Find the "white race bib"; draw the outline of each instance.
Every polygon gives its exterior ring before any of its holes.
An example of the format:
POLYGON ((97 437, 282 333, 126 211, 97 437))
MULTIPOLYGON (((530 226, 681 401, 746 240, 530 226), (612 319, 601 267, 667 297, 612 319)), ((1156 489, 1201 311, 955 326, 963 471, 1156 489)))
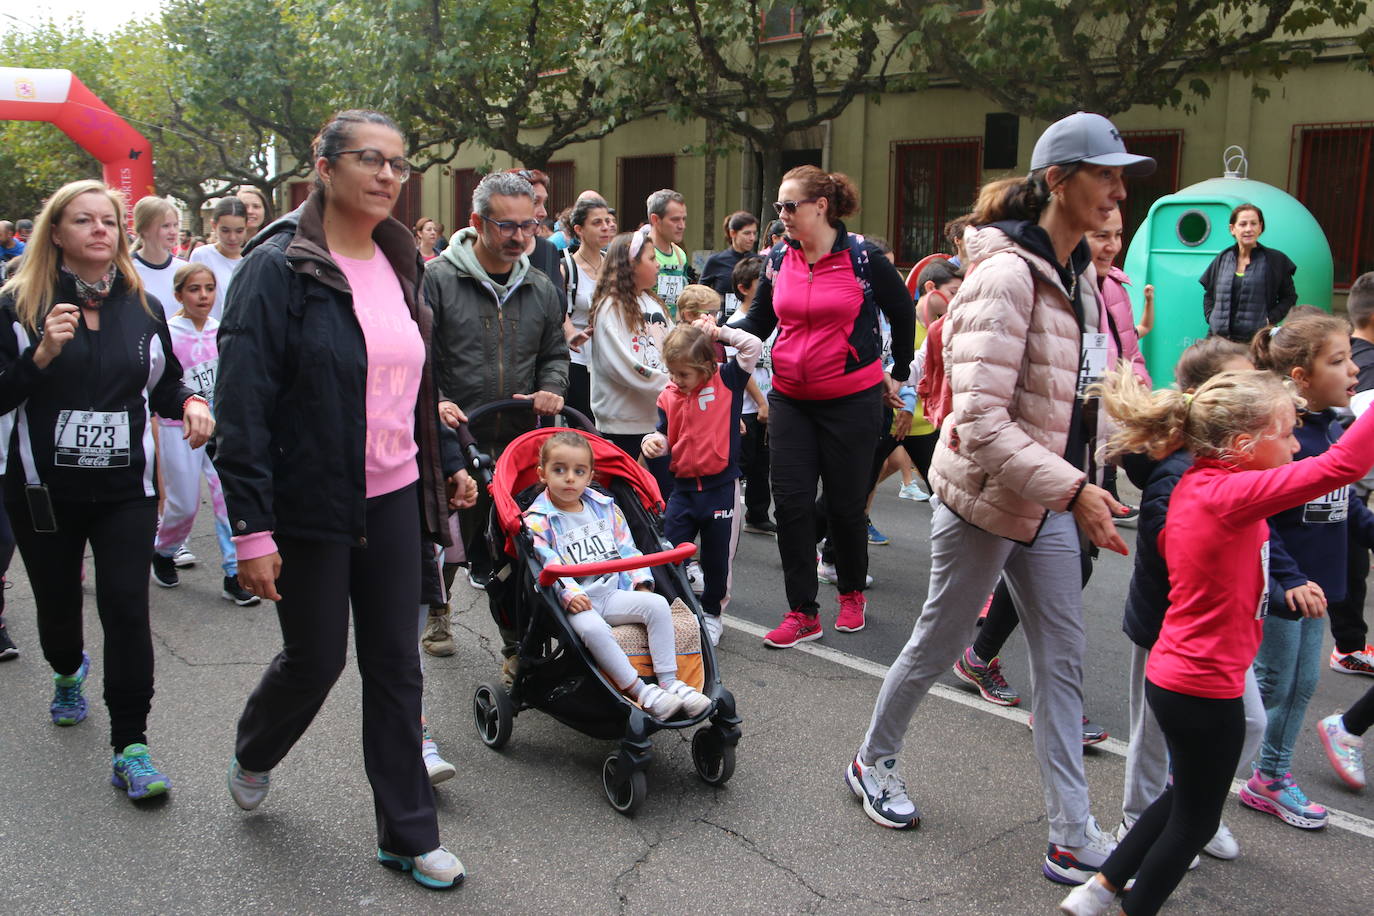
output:
POLYGON ((561 539, 562 552, 576 565, 618 559, 619 555, 615 542, 610 519, 600 519, 591 523, 574 528, 565 533, 561 539))
POLYGON ((723 312, 725 320, 728 320, 738 309, 740 302, 739 297, 733 293, 727 293, 724 297, 724 303, 723 312))
POLYGON ((659 274, 657 286, 657 291, 660 298, 670 306, 675 304, 686 284, 686 277, 679 275, 659 274))
POLYGON ((63 467, 127 467, 130 463, 130 445, 129 416, 126 411, 110 412, 63 410, 58 415, 55 436, 55 465, 63 467))
POLYGON ((1303 506, 1303 524, 1328 524, 1345 522, 1348 516, 1349 486, 1344 486, 1315 500, 1310 501, 1303 506))
POLYGON ((1270 545, 1268 539, 1262 545, 1260 554, 1263 588, 1259 603, 1255 615, 1256 620, 1264 619, 1268 615, 1270 570, 1270 545))
POLYGON ((184 382, 188 387, 207 400, 211 400, 216 382, 218 357, 215 357, 185 369, 184 382))
POLYGON ((1099 381, 1107 371, 1108 353, 1108 335, 1104 333, 1085 333, 1082 337, 1078 383, 1078 396, 1083 396, 1089 386, 1099 381))

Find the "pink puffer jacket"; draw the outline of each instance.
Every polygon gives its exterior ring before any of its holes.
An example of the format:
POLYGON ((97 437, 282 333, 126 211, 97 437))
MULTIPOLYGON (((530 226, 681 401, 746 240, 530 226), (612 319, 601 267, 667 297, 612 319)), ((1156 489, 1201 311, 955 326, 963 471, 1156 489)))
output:
MULTIPOLYGON (((950 307, 944 346, 945 369, 953 392, 953 410, 941 428, 941 448, 937 448, 930 471, 934 493, 963 520, 991 533, 1027 544, 1034 540, 1048 510, 1066 511, 1086 481, 1086 474, 1064 459, 1077 382, 1081 346, 1079 325, 1054 265, 1020 246, 998 228, 987 226, 965 235, 973 267, 950 307)), ((1094 268, 1090 265, 1080 279, 1086 308, 1101 309, 1094 268)))
POLYGON ((1147 387, 1153 387, 1135 328, 1135 319, 1129 295, 1124 287, 1131 283, 1129 276, 1119 268, 1113 266, 1101 283, 1101 297, 1103 305, 1100 327, 1105 327, 1106 316, 1109 312, 1121 341, 1121 353, 1117 351, 1116 337, 1109 335, 1109 365, 1114 366, 1119 357, 1128 360, 1137 376, 1147 387))

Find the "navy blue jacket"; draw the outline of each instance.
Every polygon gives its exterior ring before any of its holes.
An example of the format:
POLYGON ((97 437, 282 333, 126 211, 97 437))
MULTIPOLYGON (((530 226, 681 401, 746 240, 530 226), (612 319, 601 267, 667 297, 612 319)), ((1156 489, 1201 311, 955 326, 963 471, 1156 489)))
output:
MULTIPOLYGON (((1301 615, 1288 609, 1283 592, 1311 580, 1321 587, 1329 604, 1344 600, 1347 592, 1347 567, 1350 544, 1358 544, 1366 548, 1374 547, 1374 514, 1358 499, 1351 499, 1351 487, 1343 487, 1318 499, 1271 517, 1270 572, 1280 589, 1271 591, 1269 612, 1287 619, 1296 619, 1301 615)), ((1341 435, 1343 430, 1333 410, 1302 412, 1302 425, 1294 431, 1301 446, 1295 460, 1324 453, 1341 435)))
POLYGON ((1173 491, 1182 475, 1192 465, 1193 457, 1187 450, 1179 450, 1153 465, 1142 487, 1135 474, 1145 468, 1138 464, 1132 468, 1132 478, 1143 491, 1137 526, 1137 538, 1133 572, 1128 588, 1122 629, 1134 643, 1149 650, 1157 639, 1168 607, 1170 586, 1167 567, 1159 552, 1157 539, 1164 526, 1168 505, 1173 491))

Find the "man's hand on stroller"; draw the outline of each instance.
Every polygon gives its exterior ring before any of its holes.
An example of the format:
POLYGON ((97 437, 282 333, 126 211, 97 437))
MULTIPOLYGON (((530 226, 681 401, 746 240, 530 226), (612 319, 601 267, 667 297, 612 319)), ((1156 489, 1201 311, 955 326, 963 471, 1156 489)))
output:
POLYGON ((519 400, 532 400, 535 413, 542 416, 552 416, 561 412, 564 405, 564 397, 545 391, 538 391, 531 394, 514 394, 513 398, 519 400))
POLYGON ((592 607, 592 603, 589 597, 585 594, 579 594, 570 598, 566 606, 567 613, 575 614, 590 610, 592 607))
POLYGON ((659 458, 667 451, 668 443, 665 435, 656 432, 645 435, 641 443, 641 452, 644 457, 651 459, 659 458))
POLYGON ((478 494, 477 483, 465 470, 459 470, 448 479, 448 504, 450 509, 462 509, 471 507, 476 503, 478 494))

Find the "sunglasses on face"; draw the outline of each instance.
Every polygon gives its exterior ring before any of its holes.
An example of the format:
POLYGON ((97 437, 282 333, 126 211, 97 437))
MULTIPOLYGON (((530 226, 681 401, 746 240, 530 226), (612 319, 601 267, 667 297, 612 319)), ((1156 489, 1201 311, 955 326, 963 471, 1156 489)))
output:
POLYGON ((785 212, 789 214, 795 214, 801 205, 818 202, 819 197, 811 197, 796 201, 789 200, 785 201, 775 201, 772 205, 776 213, 780 216, 785 212))

